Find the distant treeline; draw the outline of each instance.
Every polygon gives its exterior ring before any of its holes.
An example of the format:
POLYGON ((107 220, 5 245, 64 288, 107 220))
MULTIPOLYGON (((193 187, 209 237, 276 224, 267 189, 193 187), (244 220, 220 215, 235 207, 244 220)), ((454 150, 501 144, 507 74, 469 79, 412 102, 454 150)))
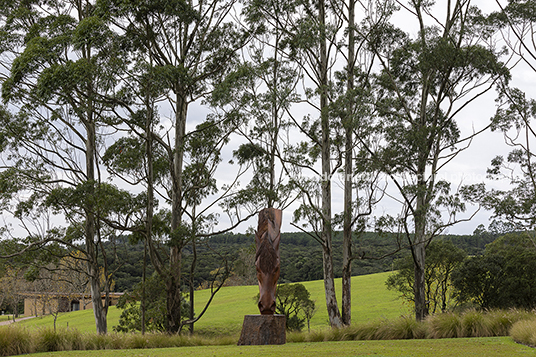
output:
MULTIPOLYGON (((197 263, 193 278, 196 288, 212 278, 211 273, 226 263, 235 274, 249 274, 254 276, 253 258, 255 253, 255 243, 253 235, 230 233, 213 237, 196 245, 197 253, 197 263)), ((280 249, 281 261, 281 271, 280 282, 296 282, 323 279, 321 245, 310 234, 299 232, 282 233, 280 249)), ((404 240, 400 240, 395 234, 380 234, 373 232, 366 232, 354 239, 353 253, 355 257, 352 270, 352 275, 364 275, 392 270, 392 264, 395 259, 409 253, 404 240)), ((123 263, 115 273, 115 291, 130 291, 137 282, 141 281, 143 266, 143 244, 114 247, 114 254, 108 254, 112 267, 115 259, 123 263)), ((445 239, 451 241, 470 255, 481 255, 486 245, 496 239, 498 235, 485 232, 479 234, 467 235, 444 235, 434 239, 445 239)), ((333 243, 335 274, 339 278, 342 273, 342 232, 334 234, 333 243)), ((189 280, 189 268, 193 257, 192 246, 187 246, 184 250, 183 259, 185 268, 183 285, 189 280)), ((154 271, 148 259, 147 275, 154 271)))

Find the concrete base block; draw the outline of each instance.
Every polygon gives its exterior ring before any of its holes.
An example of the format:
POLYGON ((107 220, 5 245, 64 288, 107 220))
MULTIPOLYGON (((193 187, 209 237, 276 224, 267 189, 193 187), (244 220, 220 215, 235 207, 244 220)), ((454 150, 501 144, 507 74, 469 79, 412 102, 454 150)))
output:
POLYGON ((240 338, 237 345, 280 345, 286 343, 286 320, 285 315, 245 315, 240 338))

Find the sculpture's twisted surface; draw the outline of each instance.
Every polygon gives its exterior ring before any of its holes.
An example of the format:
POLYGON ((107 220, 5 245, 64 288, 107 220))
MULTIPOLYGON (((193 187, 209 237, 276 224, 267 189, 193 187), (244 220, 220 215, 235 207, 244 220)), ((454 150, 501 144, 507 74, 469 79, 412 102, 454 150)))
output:
POLYGON ((260 297, 258 304, 260 313, 264 315, 271 315, 275 313, 276 305, 275 295, 277 286, 277 281, 280 274, 280 257, 279 252, 280 234, 280 230, 282 219, 282 211, 274 208, 265 208, 259 214, 258 227, 255 238, 256 242, 256 254, 255 263, 259 285, 260 297))

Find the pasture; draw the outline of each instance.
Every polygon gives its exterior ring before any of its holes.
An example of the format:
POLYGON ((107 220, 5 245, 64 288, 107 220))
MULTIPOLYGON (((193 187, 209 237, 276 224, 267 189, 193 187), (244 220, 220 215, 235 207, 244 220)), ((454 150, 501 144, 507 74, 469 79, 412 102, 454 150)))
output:
MULTIPOLYGON (((239 334, 241 329, 244 315, 259 314, 255 298, 258 293, 258 286, 237 286, 235 287, 224 287, 216 295, 212 303, 204 315, 195 326, 196 332, 210 336, 233 335, 239 334)), ((384 283, 389 273, 380 273, 368 275, 352 277, 352 314, 354 323, 359 323, 381 318, 391 318, 410 314, 410 308, 397 298, 397 293, 387 290, 384 283)), ((55 325, 59 328, 75 328, 82 332, 95 332, 94 319, 92 310, 86 310, 59 314, 55 325)), ((311 329, 321 329, 328 326, 328 320, 325 302, 323 281, 312 281, 303 283, 311 294, 311 298, 316 301, 317 311, 311 321, 311 329)), ((53 327, 53 316, 44 316, 20 322, 29 328, 53 327)), ((195 301, 196 311, 201 311, 210 294, 210 290, 201 290, 195 292, 195 301)), ((112 330, 113 326, 117 325, 121 311, 115 307, 110 307, 108 315, 108 330, 112 330)), ((336 288, 340 290, 341 279, 336 279, 336 288)), ((339 294, 338 300, 342 299, 339 294)))
MULTIPOLYGON (((184 354, 194 357, 243 355, 248 356, 359 356, 365 355, 394 356, 523 356, 536 354, 534 349, 517 343, 510 337, 451 338, 380 340, 365 341, 361 340, 350 341, 331 337, 324 299, 323 281, 303 282, 319 308, 311 322, 312 334, 287 334, 288 344, 281 346, 236 346, 244 315, 258 313, 255 298, 258 291, 257 286, 226 287, 219 292, 203 318, 195 326, 197 337, 177 337, 175 342, 163 338, 129 334, 125 335, 112 333, 106 337, 93 335, 95 330, 92 310, 60 314, 57 319, 58 335, 52 334, 53 316, 40 317, 18 322, 18 326, 26 330, 12 332, 31 338, 30 331, 41 331, 36 335, 59 344, 63 338, 79 339, 78 334, 88 334, 86 350, 36 353, 31 355, 38 357, 76 357, 80 356, 109 357, 127 356, 146 357, 169 357, 184 354)), ((353 298, 352 302, 353 324, 364 325, 363 331, 380 320, 401 321, 398 317, 411 315, 410 307, 397 298, 396 293, 387 290, 384 283, 389 273, 353 277, 352 282, 353 298)), ((115 307, 111 307, 108 316, 109 332, 116 325, 121 311, 115 307)), ((203 290, 196 292, 196 310, 200 311, 210 292, 203 290)), ((31 351, 55 350, 38 348, 31 351)))

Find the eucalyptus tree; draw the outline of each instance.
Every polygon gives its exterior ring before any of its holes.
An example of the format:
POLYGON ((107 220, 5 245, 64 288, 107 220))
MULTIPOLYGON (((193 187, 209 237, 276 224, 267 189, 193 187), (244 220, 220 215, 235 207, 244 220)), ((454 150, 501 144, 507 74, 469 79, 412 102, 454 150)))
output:
POLYGON ((286 24, 292 22, 292 14, 285 10, 286 4, 272 2, 273 12, 279 14, 278 21, 271 23, 263 20, 262 12, 255 3, 247 3, 243 10, 247 29, 253 34, 252 39, 244 49, 243 63, 227 76, 217 92, 213 93, 212 104, 222 109, 225 117, 236 118, 237 125, 236 132, 244 141, 234 153, 235 158, 240 164, 251 165, 253 177, 244 193, 248 196, 243 198, 258 207, 275 207, 283 210, 294 201, 295 195, 284 169, 281 166, 281 160, 290 139, 288 112, 294 103, 300 100, 296 90, 301 77, 298 65, 292 62, 285 52, 286 24))
MULTIPOLYGON (((497 156, 492 161, 492 167, 488 170, 489 178, 508 180, 513 187, 508 190, 491 190, 485 197, 484 201, 486 206, 493 211, 497 218, 504 219, 516 230, 523 230, 532 231, 536 226, 535 203, 536 185, 536 168, 534 152, 532 146, 536 137, 534 122, 536 118, 536 99, 530 97, 529 93, 504 83, 501 87, 500 94, 499 106, 495 115, 492 119, 492 130, 503 131, 506 143, 513 150, 506 156, 497 156)), ((516 66, 511 71, 516 71, 519 66, 521 71, 526 70, 536 75, 536 45, 534 41, 536 16, 535 18, 536 2, 528 0, 512 0, 504 7, 500 1, 496 1, 500 7, 500 11, 490 14, 487 19, 491 30, 501 33, 503 39, 511 52, 516 66)))
POLYGON ((422 320, 428 314, 425 294, 425 247, 436 234, 457 221, 456 214, 465 210, 464 195, 471 196, 479 193, 472 189, 451 193, 449 182, 437 178, 443 168, 468 146, 474 133, 467 138, 463 138, 458 123, 466 108, 484 93, 493 89, 497 81, 509 79, 509 71, 500 60, 500 54, 491 42, 487 43, 484 29, 476 19, 480 13, 469 0, 459 0, 438 4, 428 1, 412 0, 407 2, 397 1, 393 3, 404 9, 406 18, 405 25, 414 24, 418 30, 414 37, 389 23, 376 27, 374 35, 366 34, 370 50, 375 53, 381 70, 376 80, 380 88, 377 92, 377 109, 385 146, 380 155, 375 155, 379 163, 398 189, 403 205, 402 213, 395 222, 401 226, 411 248, 414 266, 415 315, 417 320, 422 320))
POLYGON ((107 333, 106 317, 109 304, 108 294, 111 282, 107 270, 103 287, 100 281, 100 272, 107 267, 99 265, 99 257, 103 252, 103 218, 137 207, 128 195, 109 184, 103 183, 99 157, 107 130, 107 114, 110 107, 100 99, 113 95, 117 82, 117 74, 122 66, 119 50, 112 41, 113 35, 104 19, 95 13, 95 4, 90 1, 23 1, 3 2, 1 10, 6 19, 1 30, 6 34, 2 48, 5 64, 11 70, 2 83, 2 97, 16 112, 15 116, 2 115, 2 124, 9 154, 5 162, 12 181, 24 184, 19 187, 18 193, 32 192, 22 206, 26 214, 39 207, 50 207, 57 213, 61 213, 72 226, 73 236, 67 231, 55 231, 50 239, 60 241, 75 249, 79 248, 75 243, 81 239, 89 278, 97 332, 107 333), (101 299, 102 290, 106 292, 104 305, 101 299), (118 206, 125 203, 129 208, 118 206))
POLYGON ((272 29, 272 34, 280 34, 281 40, 277 41, 281 56, 296 65, 302 78, 300 82, 304 92, 300 102, 308 105, 307 109, 313 108, 314 114, 305 116, 303 120, 298 118, 299 112, 287 108, 286 113, 294 129, 291 133, 293 140, 281 150, 280 158, 285 172, 299 191, 302 203, 294 213, 294 222, 305 221, 305 227, 297 227, 315 230, 312 234, 323 247, 324 279, 326 303, 330 324, 337 327, 342 325, 335 293, 332 250, 332 229, 331 188, 332 176, 340 165, 339 160, 332 165, 332 155, 335 151, 331 143, 333 134, 329 111, 330 93, 332 89, 329 73, 335 63, 336 49, 336 38, 343 25, 341 20, 332 14, 328 3, 322 0, 289 2, 266 0, 247 2, 247 9, 250 19, 262 23, 261 27, 272 29))
MULTIPOLYGON (((171 129, 152 137, 165 155, 167 166, 165 177, 169 182, 168 198, 171 205, 168 267, 161 270, 166 276, 168 332, 178 332, 181 326, 180 290, 182 249, 191 239, 197 213, 191 214, 199 204, 188 191, 197 192, 201 198, 205 195, 196 184, 188 187, 186 153, 190 132, 210 132, 211 128, 222 128, 218 119, 210 120, 194 129, 186 127, 189 122, 196 122, 196 118, 189 113, 190 105, 206 98, 237 61, 237 52, 247 40, 248 35, 239 30, 233 18, 236 1, 230 0, 208 2, 198 1, 191 2, 179 1, 119 1, 110 0, 100 2, 100 10, 106 14, 121 34, 132 39, 133 47, 140 49, 158 77, 158 88, 172 112, 171 129)), ((210 191, 216 166, 210 166, 219 161, 215 155, 228 136, 223 133, 214 143, 206 147, 213 152, 205 160, 207 172, 203 172, 203 180, 207 174, 209 181, 200 183, 203 190, 210 191)), ((240 219, 234 210, 227 209, 234 225, 240 219)), ((154 265, 156 256, 151 253, 154 265)), ((229 187, 223 192, 230 193, 229 187)), ((217 203, 207 204, 212 207, 217 203)))
POLYGON ((342 215, 336 215, 336 222, 341 224, 343 235, 342 290, 341 319, 344 325, 351 325, 351 285, 352 263, 357 256, 352 249, 356 239, 369 225, 367 217, 372 215, 373 207, 381 200, 383 188, 379 186, 380 171, 374 164, 372 158, 378 138, 373 126, 375 115, 373 103, 374 86, 373 88, 374 55, 368 48, 365 32, 370 31, 371 24, 362 19, 368 19, 380 24, 391 12, 388 6, 384 7, 374 1, 365 1, 349 0, 345 2, 333 2, 334 12, 347 25, 344 40, 338 44, 344 68, 335 72, 333 98, 330 104, 330 112, 334 125, 338 126, 337 143, 341 148, 344 165, 340 169, 344 194, 342 215), (364 145, 356 137, 369 144, 364 145))
MULTIPOLYGON (((260 63, 264 72, 259 72, 259 67, 245 67, 244 86, 251 89, 235 103, 249 115, 260 119, 249 133, 248 141, 237 153, 240 158, 270 162, 269 151, 250 140, 252 134, 262 145, 274 141, 263 139, 257 134, 268 132, 265 118, 277 118, 276 114, 284 115, 285 120, 279 120, 280 128, 272 125, 278 120, 268 119, 274 133, 285 133, 275 151, 286 175, 292 179, 288 182, 300 193, 303 204, 295 213, 295 223, 303 219, 306 223, 302 228, 315 230, 314 236, 324 248, 326 295, 330 320, 334 326, 340 326, 340 319, 332 281, 331 238, 334 223, 339 223, 340 217, 344 217, 344 243, 343 324, 350 324, 351 308, 350 292, 352 228, 359 221, 362 230, 363 216, 371 213, 374 195, 362 194, 374 192, 374 171, 367 176, 357 174, 371 170, 364 161, 369 154, 365 151, 359 152, 359 143, 353 142, 353 130, 360 130, 363 137, 366 130, 365 118, 371 116, 370 106, 365 104, 365 98, 371 91, 368 79, 372 66, 370 60, 365 61, 365 40, 354 37, 355 21, 355 1, 342 2, 308 2, 248 1, 245 10, 247 18, 257 29, 255 39, 262 45, 249 52, 248 57, 255 63, 260 63), (345 161, 344 169, 345 203, 344 213, 332 221, 331 204, 331 184, 334 174, 341 171, 343 157, 345 161), (310 110, 314 113, 319 113, 320 119, 310 119, 315 116, 308 113, 302 121, 296 116, 310 110), (341 40, 345 25, 347 37, 345 45, 341 40), (357 197, 352 198, 352 190, 363 190, 357 197), (252 81, 248 76, 260 78, 259 82, 252 81), (261 107, 265 111, 259 111, 259 97, 261 107), (353 160, 358 160, 354 170, 353 160), (356 67, 357 57, 360 61, 356 67)), ((370 5, 360 1, 360 14, 370 11, 370 5)))

